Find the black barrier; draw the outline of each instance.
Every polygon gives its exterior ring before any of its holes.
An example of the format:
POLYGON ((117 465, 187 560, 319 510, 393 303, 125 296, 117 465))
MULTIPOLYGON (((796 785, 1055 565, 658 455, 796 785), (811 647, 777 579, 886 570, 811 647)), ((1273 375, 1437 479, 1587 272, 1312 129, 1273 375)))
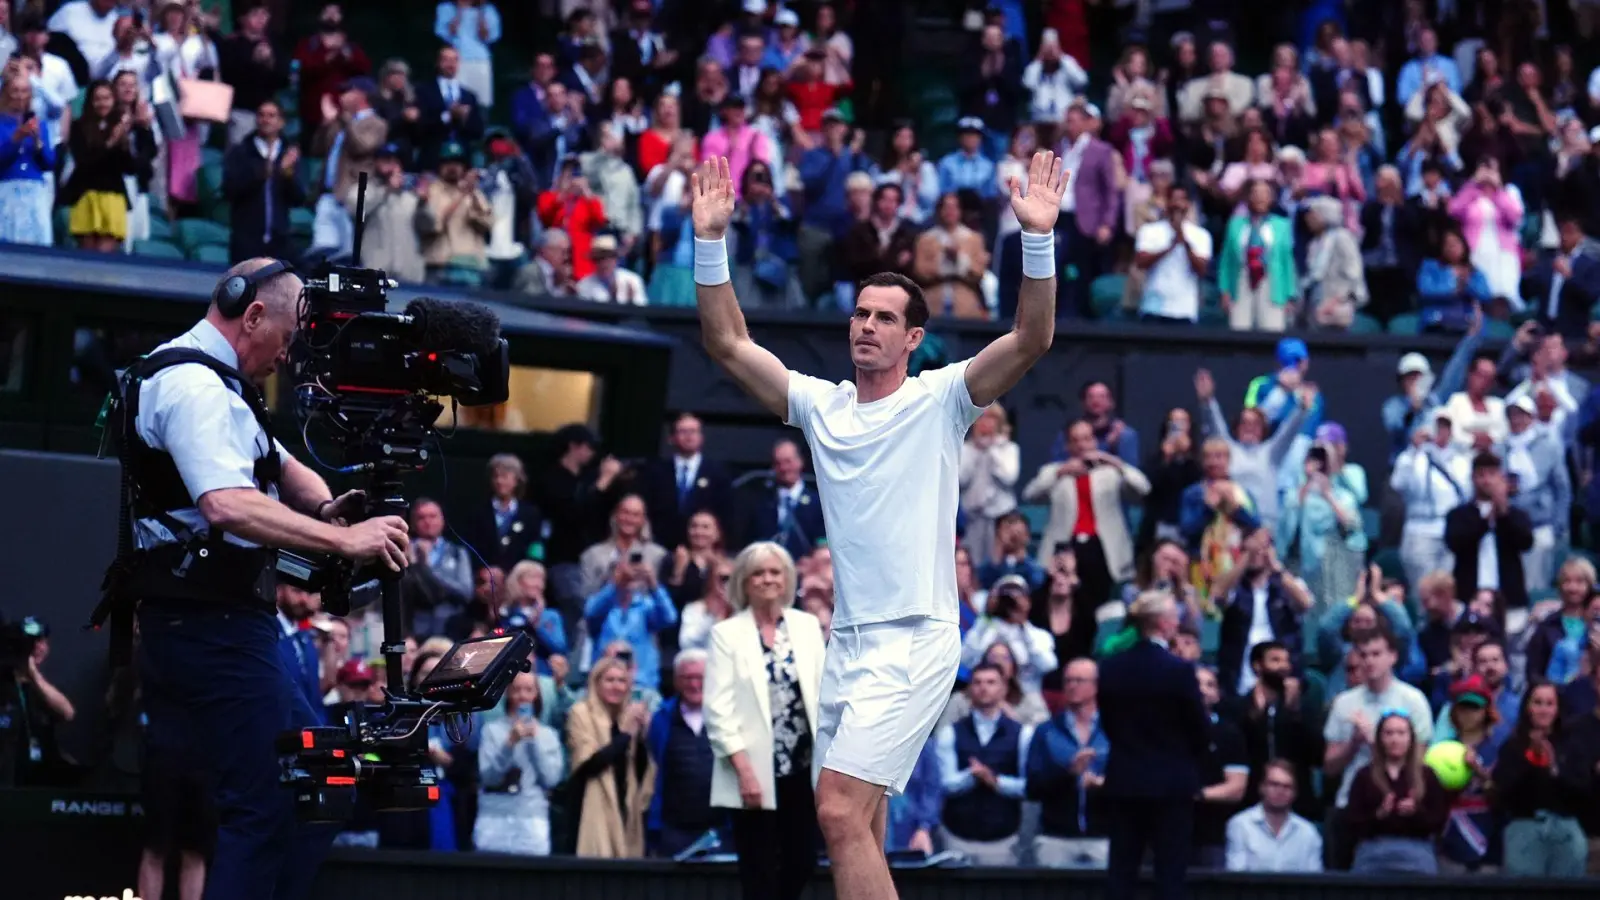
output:
MULTIPOLYGON (((527 858, 481 854, 336 849, 321 870, 312 900, 441 900, 530 900, 738 900, 739 883, 732 865, 578 859, 569 857, 527 858)), ((120 795, 18 790, 0 792, 0 822, 5 822, 6 839, 0 842, 0 896, 10 900, 137 900, 133 887, 138 855, 137 838, 142 811, 135 799, 120 795)), ((1311 876, 1253 876, 1195 871, 1188 880, 1192 900, 1506 900, 1589 900, 1595 896, 1595 880, 1504 879, 1495 877, 1435 878, 1389 876, 1380 878, 1339 874, 1311 876)), ((1008 868, 962 869, 898 869, 896 879, 902 900, 1098 900, 1104 893, 1101 873, 1008 868)), ((814 881, 807 896, 812 900, 832 900, 831 883, 824 873, 814 881)))

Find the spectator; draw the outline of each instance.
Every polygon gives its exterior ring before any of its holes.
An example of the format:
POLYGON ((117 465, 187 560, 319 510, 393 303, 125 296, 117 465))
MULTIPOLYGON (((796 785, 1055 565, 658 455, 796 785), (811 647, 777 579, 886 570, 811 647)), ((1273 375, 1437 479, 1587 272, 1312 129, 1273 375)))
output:
POLYGON ((81 247, 98 253, 120 253, 127 229, 128 200, 123 176, 133 172, 133 159, 128 149, 127 139, 133 123, 131 112, 118 109, 113 89, 107 81, 96 81, 89 86, 84 116, 74 123, 69 144, 75 164, 72 175, 63 186, 57 200, 60 205, 71 208, 70 231, 81 247))
POLYGON ((1600 299, 1600 244, 1583 234, 1582 211, 1574 206, 1557 210, 1558 244, 1554 251, 1540 256, 1529 275, 1526 296, 1536 303, 1535 312, 1540 325, 1570 339, 1585 335, 1591 309, 1600 299))
POLYGON ((29 80, 11 69, 0 88, 0 242, 31 245, 48 246, 53 242, 53 223, 47 212, 53 204, 53 192, 46 174, 53 171, 56 162, 55 143, 49 136, 49 124, 34 114, 32 108, 32 90, 29 80))
POLYGON ((92 79, 109 81, 122 72, 130 72, 138 78, 145 93, 149 92, 152 81, 160 73, 153 57, 147 28, 143 27, 130 16, 123 16, 116 20, 113 30, 114 50, 103 58, 91 61, 89 73, 92 79))
POLYGON ((574 292, 578 298, 595 302, 642 306, 650 304, 643 279, 634 272, 620 267, 618 239, 611 234, 603 233, 593 237, 590 247, 591 273, 576 284, 574 292))
POLYGON ((1361 246, 1367 292, 1371 300, 1367 313, 1385 322, 1408 307, 1407 299, 1412 291, 1411 275, 1421 263, 1422 249, 1421 219, 1417 210, 1405 201, 1400 171, 1392 166, 1384 166, 1377 171, 1375 197, 1362 208, 1360 220, 1361 246))
POLYGON ((497 6, 485 0, 446 0, 437 6, 434 31, 439 39, 456 50, 460 59, 459 77, 461 84, 475 96, 484 107, 494 106, 491 46, 501 38, 501 20, 497 6))
POLYGON ((834 84, 826 80, 828 51, 819 47, 811 47, 802 57, 791 72, 786 82, 778 78, 780 94, 788 99, 786 108, 793 111, 790 124, 798 146, 803 149, 811 146, 824 129, 824 115, 845 97, 850 88, 850 83, 834 84))
POLYGON ((1432 27, 1425 27, 1419 32, 1416 42, 1416 56, 1401 67, 1398 77, 1397 98, 1402 105, 1406 104, 1422 89, 1435 83, 1442 82, 1453 92, 1459 94, 1462 89, 1461 73, 1453 60, 1440 54, 1437 33, 1432 27))
POLYGON ((418 126, 420 118, 416 93, 410 78, 411 72, 409 64, 403 59, 389 59, 381 68, 377 81, 378 93, 373 108, 387 124, 389 141, 400 148, 400 159, 406 169, 414 168, 418 126))
POLYGON ((1195 669, 1209 725, 1210 751, 1200 764, 1201 788, 1194 816, 1195 861, 1201 868, 1222 869, 1226 862, 1226 832, 1229 819, 1243 800, 1250 775, 1247 750, 1241 730, 1232 721, 1222 718, 1216 711, 1223 695, 1215 671, 1207 666, 1195 669))
POLYGON ((1046 569, 1031 558, 1027 552, 1031 537, 1029 521, 1021 512, 1013 511, 1000 515, 994 523, 995 534, 993 550, 988 559, 976 561, 978 582, 980 586, 992 585, 1006 575, 1020 575, 1028 583, 1030 591, 1041 589, 1046 583, 1046 569))
POLYGON ((70 38, 85 61, 92 63, 110 55, 115 49, 114 31, 116 22, 122 14, 114 0, 70 0, 58 8, 48 21, 48 30, 53 33, 61 33, 70 38))
POLYGON ((1469 260, 1466 240, 1459 231, 1452 227, 1442 233, 1437 254, 1424 259, 1417 275, 1416 287, 1421 304, 1424 321, 1454 330, 1471 316, 1474 307, 1487 305, 1492 298, 1487 276, 1469 260))
POLYGON ((1202 479, 1186 488, 1181 498, 1179 528, 1190 552, 1198 556, 1197 587, 1208 592, 1214 580, 1226 574, 1237 562, 1244 536, 1262 525, 1262 521, 1255 512, 1256 504, 1249 491, 1229 479, 1230 443, 1222 437, 1211 437, 1202 446, 1201 457, 1202 479))
POLYGON ((1070 213, 1058 223, 1057 231, 1067 238, 1069 257, 1078 269, 1070 291, 1069 312, 1085 318, 1093 318, 1087 286, 1110 267, 1110 245, 1118 220, 1119 182, 1117 155, 1111 146, 1098 138, 1102 126, 1100 110, 1094 104, 1074 104, 1067 112, 1059 153, 1064 170, 1072 173, 1071 188, 1063 197, 1062 213, 1070 213))
POLYGON ((1112 84, 1108 91, 1105 107, 1106 116, 1114 121, 1120 119, 1131 101, 1133 94, 1145 94, 1151 101, 1151 111, 1154 117, 1163 120, 1171 119, 1171 111, 1162 85, 1157 84, 1157 73, 1152 71, 1148 49, 1141 45, 1133 44, 1124 47, 1120 60, 1112 69, 1112 84))
POLYGON ((1274 192, 1268 183, 1259 180, 1250 183, 1245 192, 1245 210, 1229 220, 1217 269, 1222 305, 1229 315, 1231 328, 1235 330, 1283 331, 1292 317, 1298 282, 1295 273, 1292 226, 1287 218, 1271 213, 1274 192))
POLYGON ((706 722, 716 760, 712 775, 711 804, 730 811, 743 897, 797 899, 804 890, 816 863, 818 836, 812 780, 818 693, 821 687, 824 646, 820 625, 814 617, 791 607, 797 574, 789 553, 773 542, 755 542, 734 560, 728 600, 738 614, 713 628, 711 659, 708 669, 706 722))
POLYGON ((1348 796, 1347 825, 1356 850, 1352 872, 1363 874, 1438 874, 1433 841, 1448 817, 1450 798, 1431 768, 1422 763, 1424 742, 1404 711, 1382 712, 1374 730, 1372 761, 1355 773, 1348 796))
POLYGON ((726 817, 709 804, 715 759, 709 737, 704 706, 705 682, 709 657, 705 649, 686 649, 678 653, 673 663, 674 697, 664 702, 651 719, 647 737, 649 750, 658 774, 647 820, 647 834, 653 855, 672 857, 683 851, 709 830, 720 826, 726 817))
POLYGON ((534 640, 536 660, 541 676, 551 674, 557 666, 554 657, 562 657, 563 663, 568 650, 565 622, 560 612, 547 607, 545 598, 547 581, 546 570, 542 563, 525 558, 515 564, 505 578, 504 603, 496 612, 500 628, 522 630, 534 640))
POLYGON ((532 260, 520 269, 516 278, 514 289, 520 293, 533 296, 571 296, 575 290, 575 284, 572 280, 571 241, 566 232, 558 228, 549 228, 541 234, 538 249, 532 260))
POLYGON ((643 229, 639 183, 631 167, 623 160, 624 136, 611 122, 600 122, 596 130, 596 150, 580 155, 580 165, 587 184, 592 186, 606 214, 608 225, 615 232, 622 256, 633 256, 643 229))
POLYGON ((576 854, 581 857, 610 858, 643 857, 645 850, 644 817, 654 795, 655 771, 645 741, 650 714, 643 703, 629 700, 632 684, 627 663, 613 656, 597 661, 589 675, 587 696, 572 708, 567 725, 567 744, 572 767, 568 782, 581 797, 576 854))
POLYGON ((609 538, 584 550, 580 559, 582 570, 582 594, 592 595, 601 590, 607 581, 616 579, 616 567, 624 562, 651 573, 652 590, 656 587, 654 573, 659 572, 667 551, 652 540, 644 502, 638 495, 630 494, 619 499, 611 513, 609 538))
POLYGON ((965 517, 965 528, 962 534, 962 544, 974 558, 988 562, 994 553, 996 525, 999 519, 1017 507, 1015 487, 1019 469, 1019 448, 1011 438, 1011 429, 1003 408, 997 404, 988 408, 974 424, 962 448, 960 463, 961 509, 965 517))
POLYGON ((853 174, 873 169, 873 162, 861 152, 865 137, 865 131, 851 128, 837 109, 830 109, 822 115, 822 144, 807 151, 801 158, 798 169, 801 182, 804 186, 805 225, 826 232, 836 240, 845 238, 854 223, 846 200, 847 184, 853 174))
POLYGON ((1302 73, 1298 63, 1298 54, 1293 44, 1281 44, 1274 50, 1271 70, 1256 79, 1255 105, 1261 109, 1264 122, 1277 143, 1304 147, 1309 143, 1310 131, 1317 114, 1317 106, 1310 81, 1302 73))
POLYGON ((1514 734, 1504 744, 1493 771, 1498 810, 1505 819, 1504 875, 1555 878, 1580 878, 1585 870, 1586 840, 1575 816, 1582 801, 1592 794, 1593 770, 1568 764, 1569 746, 1563 732, 1558 691, 1554 685, 1539 683, 1530 688, 1522 702, 1514 734))
POLYGON ((30 106, 38 116, 54 127, 57 138, 70 134, 70 124, 73 118, 71 103, 80 91, 79 83, 70 64, 64 59, 46 49, 51 39, 43 18, 25 12, 19 13, 15 30, 20 42, 19 56, 8 61, 6 66, 19 66, 34 88, 30 106))
MULTIPOLYGON (((1296 672, 1301 668, 1300 647, 1304 618, 1316 601, 1306 583, 1283 567, 1271 542, 1271 533, 1262 527, 1248 536, 1239 563, 1212 585, 1211 603, 1223 611, 1218 653, 1218 675, 1228 697, 1251 693, 1258 679, 1256 648, 1261 645, 1285 648, 1296 672)), ((1281 674, 1278 684, 1270 686, 1281 692, 1283 688, 1281 674)))
POLYGON ((935 315, 949 315, 970 319, 989 319, 990 314, 983 300, 981 289, 982 276, 987 269, 989 257, 981 235, 962 222, 960 201, 956 194, 946 193, 936 206, 935 221, 917 239, 912 267, 913 277, 928 294, 929 304, 935 315))
POLYGON ((357 78, 344 83, 339 90, 337 104, 325 98, 321 126, 311 144, 311 153, 326 160, 323 169, 323 192, 317 202, 313 227, 312 248, 326 250, 338 255, 349 253, 353 240, 353 222, 343 200, 357 183, 360 172, 373 172, 377 153, 387 142, 387 124, 371 107, 377 88, 370 79, 357 78))
POLYGON ((1089 77, 1077 61, 1063 52, 1055 29, 1046 28, 1041 35, 1038 55, 1021 72, 1021 84, 1031 95, 1029 110, 1033 121, 1052 130, 1060 123, 1079 93, 1088 86, 1089 77))
POLYGON ((478 767, 482 785, 473 832, 473 848, 479 851, 546 857, 551 851, 549 793, 562 782, 565 771, 561 739, 557 732, 539 719, 546 702, 540 691, 538 679, 531 673, 518 673, 505 691, 505 717, 485 723, 478 745, 478 767))
POLYGON ((882 155, 877 177, 879 183, 895 183, 900 186, 903 194, 900 215, 912 224, 921 224, 933 211, 940 197, 941 174, 934 164, 926 159, 919 147, 914 127, 910 123, 902 122, 895 125, 891 131, 887 149, 882 155))
POLYGON ((1000 668, 991 664, 974 665, 967 691, 972 712, 953 723, 942 725, 936 733, 945 801, 943 806, 941 836, 945 850, 962 853, 976 865, 1012 865, 1017 859, 1026 779, 1023 774, 1034 729, 1006 715, 1000 708, 1006 686, 1000 668))
POLYGON ((739 196, 742 200, 745 170, 754 162, 768 164, 773 156, 772 148, 765 135, 745 122, 747 110, 744 99, 737 95, 730 94, 722 98, 718 106, 720 126, 706 134, 701 143, 702 155, 708 159, 728 157, 731 175, 739 196))
POLYGON ((1416 586, 1430 572, 1452 570, 1454 565, 1450 548, 1445 542, 1445 523, 1448 512, 1467 498, 1471 480, 1470 457, 1452 440, 1453 428, 1451 418, 1441 410, 1436 414, 1434 426, 1421 425, 1413 433, 1412 446, 1396 458, 1389 484, 1405 503, 1405 515, 1400 552, 1408 582, 1416 586))
POLYGON ((972 189, 983 199, 992 199, 996 196, 995 163, 984 152, 985 124, 983 119, 973 116, 967 116, 957 120, 958 148, 941 158, 937 164, 938 190, 948 196, 961 189, 972 189))
POLYGON ((1531 590, 1550 587, 1554 573, 1554 556, 1557 546, 1566 546, 1572 503, 1572 487, 1560 434, 1552 430, 1536 426, 1538 414, 1533 398, 1525 393, 1507 405, 1508 434, 1498 451, 1515 486, 1512 504, 1527 514, 1532 527, 1533 545, 1523 556, 1524 579, 1531 590))
MULTIPOLYGON (((597 235, 607 226, 607 215, 601 200, 594 194, 577 158, 572 156, 562 162, 554 188, 540 195, 537 202, 537 215, 545 229, 560 228, 566 232, 570 240, 570 257, 574 280, 581 281, 593 272, 591 245, 597 235)), ((551 97, 557 93, 552 87, 551 97)))
POLYGON ((1567 640, 1580 648, 1586 645, 1589 625, 1587 607, 1595 589, 1597 578, 1594 564, 1585 558, 1573 556, 1567 559, 1560 568, 1556 584, 1559 609, 1542 619, 1532 623, 1526 647, 1526 676, 1531 681, 1548 680, 1563 685, 1568 679, 1554 677, 1554 664, 1557 647, 1567 640))
MULTIPOLYGON (((252 129, 236 140, 224 156, 222 191, 230 204, 230 260, 237 262, 257 257, 291 258, 289 210, 305 203, 305 193, 295 173, 300 156, 298 147, 287 147, 281 136, 284 125, 283 111, 274 100, 262 101, 248 117, 252 129)), ((393 275, 401 278, 401 273, 385 268, 393 275)), ((377 265, 370 256, 365 262, 377 265)))
POLYGON ((1159 450, 1148 457, 1141 468, 1151 483, 1151 490, 1145 499, 1140 531, 1134 543, 1139 547, 1151 546, 1155 540, 1182 540, 1179 525, 1182 495, 1187 487, 1201 479, 1202 475, 1195 453, 1192 418, 1186 409, 1176 407, 1168 411, 1159 433, 1163 437, 1159 450))
MULTIPOLYGON (((203 15, 198 6, 192 7, 170 0, 159 5, 155 20, 161 27, 151 38, 154 57, 161 72, 180 84, 185 80, 217 81, 219 69, 217 50, 198 19, 203 15)), ((182 133, 163 134, 166 152, 166 187, 170 213, 174 203, 180 211, 192 206, 199 200, 196 174, 200 165, 200 149, 208 140, 210 125, 199 119, 184 119, 182 133)))
POLYGON ((820 49, 825 53, 823 79, 828 85, 847 86, 852 83, 851 73, 854 53, 854 46, 850 35, 840 28, 836 8, 827 2, 816 6, 812 43, 812 49, 820 49))
MULTIPOLYGON (((422 249, 421 236, 432 228, 431 213, 426 205, 429 181, 405 175, 402 161, 403 147, 391 141, 377 151, 374 157, 375 169, 367 189, 362 264, 383 270, 402 283, 421 284, 426 274, 422 249)), ((352 184, 343 200, 347 213, 353 217, 359 194, 358 185, 352 184)))
POLYGON ((721 106, 732 92, 724 68, 711 54, 708 47, 708 55, 700 59, 696 66, 696 75, 693 92, 683 101, 683 121, 688 129, 696 134, 704 135, 710 131, 720 111, 721 106))
POLYGON ((1166 197, 1166 212, 1164 218, 1140 226, 1135 237, 1135 266, 1147 273, 1143 293, 1139 303, 1140 320, 1145 322, 1194 323, 1198 321, 1202 281, 1212 258, 1211 234, 1191 220, 1189 190, 1184 185, 1173 184, 1166 197))
POLYGON ((1304 463, 1304 475, 1296 490, 1286 495, 1278 528, 1278 545, 1282 554, 1296 553, 1298 571, 1317 596, 1331 599, 1350 595, 1365 556, 1367 541, 1361 517, 1360 497, 1345 483, 1335 476, 1328 446, 1321 445, 1311 448, 1304 463))
POLYGON ((794 270, 800 255, 796 225, 787 205, 775 196, 771 169, 764 161, 754 160, 744 169, 744 179, 731 224, 733 275, 735 289, 746 306, 797 309, 808 305, 794 270))
MULTIPOLYGON (((1049 633, 1029 621, 1031 609, 1030 587, 1020 575, 1007 575, 995 582, 989 590, 987 615, 978 620, 964 638, 962 645, 962 663, 971 670, 977 667, 992 646, 999 643, 1005 644, 1013 663, 1014 675, 1025 693, 1038 694, 1043 676, 1055 670, 1058 664, 1054 641, 1049 633)), ((1092 629, 1092 610, 1088 620, 1092 629)))
POLYGON ((468 168, 467 153, 460 144, 446 143, 438 151, 438 180, 428 180, 423 199, 427 217, 422 220, 423 258, 427 268, 427 279, 430 284, 475 287, 480 286, 488 264, 486 252, 488 235, 492 224, 492 211, 487 198, 479 187, 481 170, 468 168))
POLYGON ((1028 799, 1041 803, 1039 833, 1035 843, 1035 858, 1041 867, 1105 869, 1108 857, 1106 808, 1100 792, 1111 747, 1101 727, 1097 701, 1097 668, 1090 659, 1078 659, 1067 663, 1062 674, 1066 708, 1037 727, 1028 746, 1025 783, 1028 799))
POLYGON ((1234 57, 1232 47, 1220 40, 1211 43, 1208 49, 1209 74, 1195 77, 1183 84, 1178 97, 1179 116, 1183 121, 1191 123, 1199 121, 1202 115, 1202 103, 1214 96, 1226 100, 1229 114, 1237 118, 1252 105, 1256 95, 1255 84, 1247 77, 1233 71, 1234 57))
POLYGON ((613 31, 610 37, 611 56, 610 70, 613 77, 626 79, 648 97, 669 96, 661 91, 665 82, 669 80, 679 61, 679 52, 669 45, 669 39, 652 23, 657 7, 649 0, 633 0, 628 6, 626 26, 613 31))
POLYGON ((1436 727, 1434 745, 1446 740, 1460 741, 1467 749, 1466 762, 1472 774, 1468 784, 1453 796, 1450 815, 1440 839, 1439 860, 1441 870, 1457 874, 1475 872, 1497 865, 1500 859, 1500 824, 1489 808, 1488 788, 1501 745, 1509 731, 1500 720, 1493 695, 1480 676, 1474 675, 1456 682, 1450 689, 1451 703, 1441 714, 1441 722, 1449 731, 1436 727))
POLYGON ((1367 199, 1365 183, 1357 161, 1366 140, 1353 141, 1350 146, 1341 146, 1340 131, 1328 127, 1316 135, 1314 149, 1315 160, 1307 163, 1300 187, 1309 192, 1329 197, 1339 202, 1340 215, 1329 217, 1332 221, 1342 220, 1349 227, 1359 227, 1359 205, 1367 199))
POLYGON ((1158 162, 1171 159, 1175 145, 1170 125, 1166 119, 1155 114, 1155 92, 1153 88, 1141 88, 1130 93, 1125 110, 1114 119, 1108 140, 1121 156, 1124 170, 1130 180, 1127 188, 1131 201, 1135 195, 1134 184, 1145 188, 1152 179, 1151 167, 1158 162))
MULTIPOLYGON (((636 153, 640 171, 648 178, 655 171, 657 166, 667 162, 678 142, 686 136, 691 142, 695 140, 693 133, 684 127, 681 116, 681 102, 678 96, 664 92, 655 102, 651 119, 651 127, 640 135, 636 153)), ((696 149, 690 152, 691 161, 701 159, 696 149)))
MULTIPOLYGON (((247 139, 258 127, 255 118, 262 104, 275 99, 277 93, 288 85, 288 58, 278 52, 267 33, 271 18, 271 9, 264 3, 249 6, 236 13, 236 30, 218 42, 217 49, 220 78, 234 89, 233 106, 228 122, 228 146, 233 146, 247 139)), ((279 107, 278 113, 281 124, 282 111, 279 107)))
POLYGON ((1305 422, 1316 407, 1319 394, 1314 387, 1303 386, 1289 393, 1295 402, 1288 415, 1268 437, 1267 418, 1259 406, 1249 406, 1239 412, 1231 437, 1220 405, 1215 398, 1215 384, 1209 370, 1197 370, 1194 380, 1197 398, 1205 408, 1212 439, 1222 441, 1228 449, 1227 476, 1235 480, 1248 496, 1255 515, 1268 525, 1275 527, 1279 519, 1278 474, 1305 422))
POLYGON ((1315 826, 1292 810, 1298 793, 1296 774, 1293 765, 1283 760, 1274 760, 1267 763, 1261 780, 1258 804, 1235 815, 1228 821, 1226 829, 1226 869, 1231 872, 1268 873, 1320 873, 1323 869, 1323 841, 1315 826))
MULTIPOLYGON (((873 190, 870 215, 867 220, 853 224, 838 247, 846 280, 840 283, 850 285, 849 293, 852 307, 854 299, 854 284, 873 274, 886 271, 909 275, 914 257, 915 229, 912 222, 900 217, 904 205, 901 185, 891 182, 882 182, 873 190)), ((838 298, 842 304, 844 294, 838 298)))
POLYGON ((672 572, 678 573, 667 579, 674 587, 682 585, 689 593, 677 595, 680 605, 697 596, 710 559, 723 552, 723 521, 731 518, 729 474, 721 464, 705 455, 702 420, 687 412, 674 417, 667 440, 673 451, 667 456, 650 460, 637 471, 638 489, 645 498, 650 511, 652 532, 662 545, 680 548, 674 555, 672 572), (708 518, 695 518, 701 512, 710 513, 708 518))
POLYGON ((1450 512, 1446 518, 1445 542, 1455 557, 1455 578, 1459 598, 1468 599, 1481 590, 1493 590, 1504 596, 1507 605, 1523 609, 1528 603, 1528 587, 1524 575, 1521 555, 1533 547, 1532 528, 1528 513, 1510 504, 1508 480, 1500 459, 1489 453, 1480 453, 1472 462, 1473 498, 1450 512))
MULTIPOLYGON (((963 118, 959 124, 965 130, 969 121, 979 123, 980 144, 986 138, 989 155, 999 155, 1015 123, 1022 92, 1022 64, 1016 47, 1005 40, 1003 31, 998 25, 990 24, 983 28, 977 50, 977 66, 966 73, 959 91, 963 118)), ((941 190, 950 191, 956 188, 944 181, 941 190)))
POLYGON ((1273 145, 1268 134, 1261 130, 1250 130, 1245 132, 1240 139, 1243 149, 1242 157, 1236 161, 1227 163, 1215 187, 1215 192, 1222 203, 1239 211, 1244 211, 1245 190, 1256 180, 1266 181, 1275 185, 1283 181, 1283 174, 1274 159, 1273 145))
MULTIPOLYGON (((1017 662, 1009 645, 1002 640, 991 644, 978 662, 998 665, 1004 674, 1007 686, 1004 701, 1001 707, 1007 715, 1025 725, 1039 725, 1051 716, 1039 690, 1025 690, 1019 679, 1017 662)), ((970 702, 964 693, 957 693, 952 696, 941 721, 947 723, 958 720, 970 710, 970 702)))
POLYGON ((1505 401, 1491 395, 1497 379, 1497 366, 1488 356, 1477 356, 1472 362, 1462 391, 1450 396, 1443 408, 1443 414, 1448 415, 1454 426, 1453 440, 1466 451, 1485 452, 1504 440, 1509 428, 1505 414, 1505 401))
POLYGON ((439 503, 420 497, 412 506, 411 524, 412 542, 409 549, 410 563, 403 578, 408 601, 405 607, 413 613, 416 634, 431 635, 441 630, 445 620, 456 613, 472 596, 472 564, 466 547, 445 536, 446 522, 439 503))
POLYGON ((1520 193, 1505 187, 1502 181, 1501 164, 1495 156, 1485 156, 1480 160, 1471 178, 1450 201, 1449 212, 1463 227, 1474 268, 1483 273, 1491 297, 1508 299, 1514 312, 1522 311, 1520 295, 1521 263, 1519 236, 1524 210, 1520 193))
POLYGON ((739 36, 737 42, 737 55, 732 65, 728 67, 727 77, 733 92, 742 103, 748 104, 754 96, 757 87, 760 81, 766 55, 766 41, 763 33, 747 32, 739 36))
POLYGON ((424 171, 433 171, 446 165, 443 152, 448 145, 466 146, 474 145, 483 137, 485 129, 483 107, 484 103, 477 93, 460 79, 461 55, 453 46, 444 46, 438 52, 436 62, 436 78, 422 81, 415 90, 418 115, 415 127, 417 166, 424 171))
MULTIPOLYGON (((732 564, 726 558, 718 556, 710 560, 706 577, 702 581, 697 598, 683 605, 678 640, 681 649, 709 649, 712 629, 719 623, 730 617, 734 612, 729 600, 728 587, 733 571, 732 564)), ((698 522, 711 517, 711 513, 702 511, 694 516, 691 521, 698 522)))
POLYGON ((1323 710, 1318 697, 1307 697, 1301 672, 1303 656, 1298 634, 1286 643, 1273 639, 1253 645, 1248 658, 1252 686, 1245 692, 1221 703, 1218 711, 1237 725, 1243 735, 1250 772, 1245 796, 1259 791, 1274 762, 1287 765, 1297 787, 1297 809, 1309 816, 1321 807, 1319 799, 1311 793, 1314 787, 1313 772, 1321 772, 1323 755, 1320 727, 1323 710))
POLYGON ((1306 249, 1307 262, 1300 289, 1306 303, 1310 324, 1325 328, 1349 328, 1358 309, 1366 306, 1369 298, 1362 258, 1356 240, 1344 224, 1338 202, 1328 197, 1317 197, 1307 202, 1305 222, 1312 238, 1306 249))

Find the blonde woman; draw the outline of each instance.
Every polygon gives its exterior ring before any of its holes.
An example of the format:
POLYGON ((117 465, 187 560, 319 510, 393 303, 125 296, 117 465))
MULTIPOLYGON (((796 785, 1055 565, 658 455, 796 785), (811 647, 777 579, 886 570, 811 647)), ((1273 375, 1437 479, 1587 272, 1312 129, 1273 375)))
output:
POLYGON ((545 598, 547 575, 542 563, 532 560, 523 560, 514 565, 507 576, 505 586, 505 603, 498 613, 500 627, 525 630, 534 640, 540 675, 551 675, 550 656, 565 656, 568 652, 568 641, 564 619, 558 611, 547 608, 545 598))
POLYGON ((709 649, 712 629, 719 623, 731 617, 734 612, 729 595, 729 587, 733 572, 733 563, 726 558, 718 557, 710 562, 709 571, 703 582, 702 596, 684 606, 681 614, 679 636, 679 649, 709 649))
POLYGON ((568 784, 582 790, 576 856, 599 858, 635 858, 645 856, 644 817, 654 791, 655 772, 644 738, 650 715, 642 702, 628 702, 633 687, 629 664, 616 656, 599 659, 590 672, 586 696, 571 709, 567 724, 567 742, 573 767, 568 784))
POLYGON ((998 404, 990 405, 974 424, 961 449, 959 471, 961 508, 966 518, 962 541, 974 560, 987 563, 992 557, 996 520, 1018 507, 1015 492, 1020 462, 1018 445, 1011 439, 1011 430, 1005 410, 998 404))
POLYGON ((647 569, 652 574, 660 572, 668 551, 653 541, 644 500, 636 494, 630 494, 619 500, 610 517, 610 535, 607 540, 591 545, 583 551, 579 558, 582 577, 581 593, 586 596, 597 593, 612 576, 617 565, 624 562, 647 569))
POLYGON ((550 830, 548 792, 559 784, 564 773, 564 758, 560 739, 556 732, 540 720, 544 702, 537 677, 530 673, 519 673, 504 693, 504 718, 484 724, 478 752, 481 779, 478 812, 474 827, 474 846, 478 851, 537 856, 550 854, 550 830))
POLYGON ((749 546, 733 561, 728 600, 737 614, 711 629, 711 658, 706 673, 705 721, 715 758, 712 780, 711 806, 730 809, 743 895, 747 900, 793 900, 801 895, 815 864, 819 836, 814 806, 812 758, 824 654, 824 639, 818 618, 792 607, 797 575, 790 554, 775 542, 759 542, 749 546))

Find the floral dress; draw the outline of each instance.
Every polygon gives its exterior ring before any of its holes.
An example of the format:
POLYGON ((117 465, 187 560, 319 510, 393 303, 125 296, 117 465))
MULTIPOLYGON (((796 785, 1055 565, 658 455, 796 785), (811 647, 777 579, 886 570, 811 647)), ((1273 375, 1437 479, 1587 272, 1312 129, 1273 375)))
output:
POLYGON ((812 738, 800 688, 799 675, 785 621, 779 620, 771 647, 763 645, 763 659, 768 674, 770 706, 773 721, 774 773, 778 779, 800 774, 808 777, 811 764, 812 738))

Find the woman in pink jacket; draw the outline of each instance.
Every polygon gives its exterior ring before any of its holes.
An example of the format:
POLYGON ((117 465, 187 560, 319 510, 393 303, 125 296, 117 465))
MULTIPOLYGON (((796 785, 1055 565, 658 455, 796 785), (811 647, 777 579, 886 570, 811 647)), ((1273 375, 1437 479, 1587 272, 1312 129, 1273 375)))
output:
POLYGON ((1493 156, 1483 156, 1471 180, 1464 185, 1450 202, 1448 211, 1461 225, 1469 247, 1473 266, 1485 274, 1492 296, 1508 298, 1513 311, 1521 311, 1520 286, 1522 267, 1520 236, 1524 213, 1524 206, 1519 190, 1503 183, 1498 160, 1493 156))

